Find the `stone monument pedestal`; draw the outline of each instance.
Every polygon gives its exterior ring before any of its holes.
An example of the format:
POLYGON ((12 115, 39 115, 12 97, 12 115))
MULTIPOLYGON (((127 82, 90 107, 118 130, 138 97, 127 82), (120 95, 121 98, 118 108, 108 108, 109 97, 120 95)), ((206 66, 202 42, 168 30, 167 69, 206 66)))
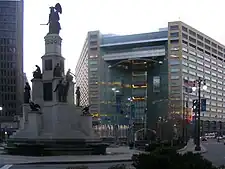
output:
POLYGON ((37 107, 33 107, 28 104, 23 104, 23 117, 20 122, 20 129, 11 136, 7 141, 7 145, 5 149, 9 154, 30 155, 45 155, 90 154, 105 154, 107 145, 103 143, 99 136, 94 131, 92 127, 92 116, 82 116, 82 108, 74 105, 74 83, 71 78, 70 82, 64 72, 64 59, 61 54, 61 37, 57 34, 48 34, 45 38, 45 54, 42 58, 42 74, 40 68, 37 72, 38 75, 32 79, 32 97, 33 106, 37 104, 39 105, 37 107), (66 85, 59 83, 59 81, 64 81, 66 85), (62 96, 68 99, 59 100, 62 96), (58 74, 55 73, 57 69, 58 74))
POLYGON ((15 133, 8 139, 8 143, 5 149, 9 154, 30 155, 70 155, 74 154, 79 155, 101 154, 105 154, 106 150, 107 144, 103 144, 102 141, 92 128, 92 116, 81 116, 81 108, 67 103, 58 103, 51 106, 51 113, 48 108, 48 113, 52 116, 46 115, 40 111, 28 111, 28 119, 24 128, 20 130, 15 133), (50 118, 53 120, 46 120, 50 118))

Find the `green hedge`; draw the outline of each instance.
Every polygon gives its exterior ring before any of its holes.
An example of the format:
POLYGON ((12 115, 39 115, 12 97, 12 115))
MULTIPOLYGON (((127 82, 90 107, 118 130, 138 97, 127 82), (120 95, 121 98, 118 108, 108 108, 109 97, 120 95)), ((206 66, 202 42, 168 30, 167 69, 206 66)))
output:
POLYGON ((217 167, 213 166, 211 162, 205 159, 199 154, 188 153, 183 155, 177 153, 176 149, 166 148, 162 148, 148 154, 144 154, 134 155, 133 158, 133 164, 136 169, 217 169, 217 167))

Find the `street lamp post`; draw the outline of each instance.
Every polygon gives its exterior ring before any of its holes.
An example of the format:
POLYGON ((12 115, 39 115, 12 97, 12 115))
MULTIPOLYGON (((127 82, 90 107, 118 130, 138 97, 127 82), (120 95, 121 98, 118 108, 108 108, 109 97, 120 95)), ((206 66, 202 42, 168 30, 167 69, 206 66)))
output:
MULTIPOLYGON (((201 87, 203 82, 203 90, 206 90, 207 88, 205 80, 204 80, 199 77, 199 79, 194 82, 197 83, 198 87, 198 107, 197 111, 198 111, 197 115, 194 116, 198 118, 197 119, 195 118, 196 119, 195 123, 196 129, 197 127, 197 132, 195 136, 196 136, 196 144, 195 151, 201 151, 200 140, 200 122, 201 106, 201 87)), ((193 91, 196 91, 197 88, 195 84, 194 85, 192 88, 193 91)))

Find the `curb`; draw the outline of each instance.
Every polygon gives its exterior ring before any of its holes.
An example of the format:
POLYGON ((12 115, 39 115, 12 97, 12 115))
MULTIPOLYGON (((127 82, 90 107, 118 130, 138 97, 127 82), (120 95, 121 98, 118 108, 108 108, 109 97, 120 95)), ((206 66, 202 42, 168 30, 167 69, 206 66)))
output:
POLYGON ((101 163, 113 163, 128 162, 132 162, 132 159, 128 159, 124 160, 112 160, 96 161, 56 161, 40 162, 42 161, 38 162, 34 162, 20 163, 16 163, 12 165, 18 165, 16 166, 23 165, 42 165, 49 164, 47 165, 54 164, 91 164, 96 163, 94 164, 98 163, 96 164, 101 163))
POLYGON ((184 146, 184 147, 178 150, 177 151, 177 152, 181 152, 186 150, 187 148, 187 146, 184 146))

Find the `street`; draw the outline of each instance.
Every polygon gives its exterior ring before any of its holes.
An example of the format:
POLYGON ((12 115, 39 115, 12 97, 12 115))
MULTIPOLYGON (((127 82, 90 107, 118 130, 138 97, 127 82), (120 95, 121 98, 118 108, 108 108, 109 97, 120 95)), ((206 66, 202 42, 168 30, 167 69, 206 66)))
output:
MULTIPOLYGON (((6 165, 0 166, 0 169, 38 169, 36 168, 41 169, 67 169, 65 168, 73 169, 73 167, 82 166, 87 166, 88 168, 89 169, 107 169, 112 166, 115 165, 119 164, 123 164, 122 162, 120 163, 104 163, 88 164, 71 164, 67 165, 65 164, 59 165, 61 164, 51 165, 42 165, 44 164, 40 165, 6 165)), ((125 162, 123 163, 129 166, 131 165, 131 162, 125 162)))
MULTIPOLYGON (((0 160, 2 164, 1 166, 0 164, 0 169, 34 169, 38 168, 42 169, 56 169, 54 168, 61 169, 71 168, 78 166, 86 166, 90 169, 107 169, 111 166, 119 164, 123 164, 122 162, 100 163, 77 164, 50 164, 20 165, 15 165, 15 163, 25 162, 26 160, 31 162, 46 161, 56 161, 60 160, 64 161, 66 160, 70 161, 74 161, 74 158, 76 159, 75 161, 90 161, 90 156, 80 156, 72 157, 74 156, 69 156, 64 159, 64 157, 54 157, 55 160, 52 159, 52 157, 46 157, 42 158, 34 157, 30 157, 14 156, 14 158, 12 158, 12 156, 5 155, 1 155, 1 159, 0 160)), ((224 141, 222 141, 218 143, 217 140, 213 139, 209 139, 208 141, 204 142, 202 142, 202 144, 207 150, 207 152, 203 154, 204 157, 209 160, 215 165, 219 166, 221 165, 225 165, 225 146, 223 142, 224 141)), ((92 155, 91 160, 96 160, 98 161, 100 159, 104 161, 105 160, 109 158, 112 159, 126 159, 131 157, 131 156, 134 152, 124 147, 110 149, 110 153, 114 154, 115 155, 99 156, 93 156, 92 155), (121 152, 125 153, 126 154, 121 154, 121 152)), ((125 164, 130 166, 132 162, 124 162, 124 163, 125 164)))
POLYGON ((218 143, 216 139, 212 139, 212 140, 209 139, 208 141, 204 142, 201 143, 206 147, 207 151, 205 154, 203 154, 204 157, 209 160, 215 165, 219 166, 221 165, 225 165, 225 146, 222 141, 218 143))

